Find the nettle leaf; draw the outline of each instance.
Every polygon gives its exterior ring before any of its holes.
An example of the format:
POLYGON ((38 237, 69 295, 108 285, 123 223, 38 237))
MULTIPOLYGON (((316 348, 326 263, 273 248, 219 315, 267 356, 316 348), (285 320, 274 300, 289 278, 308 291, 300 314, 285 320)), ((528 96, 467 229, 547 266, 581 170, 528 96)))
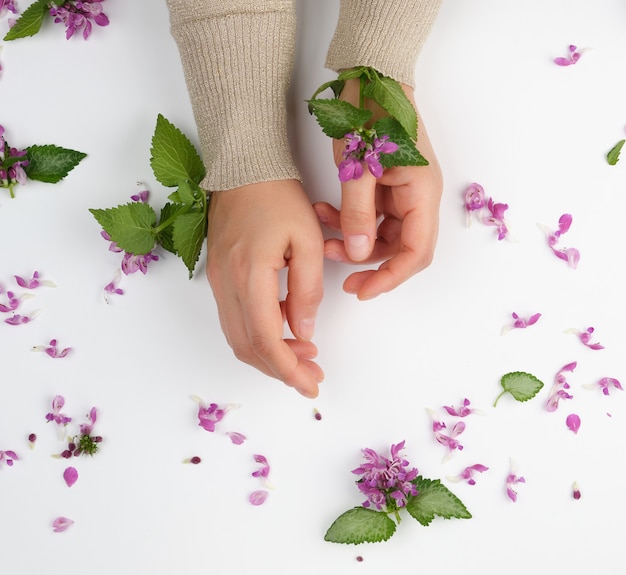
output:
MULTIPOLYGON (((181 203, 173 202, 167 202, 162 208, 160 214, 159 223, 161 224, 174 219, 181 211, 184 213, 189 209, 181 203)), ((156 240, 164 249, 176 255, 176 251, 172 237, 173 229, 172 225, 167 225, 157 233, 156 240)))
POLYGON ((440 480, 431 480, 419 476, 413 482, 419 492, 417 496, 410 497, 407 503, 406 508, 409 514, 424 526, 428 526, 433 519, 437 516, 447 519, 454 518, 460 518, 467 519, 472 517, 468 510, 458 497, 451 492, 448 488, 441 484, 440 480))
POLYGON ((134 202, 103 210, 94 208, 89 210, 115 243, 124 250, 136 255, 142 255, 151 251, 155 246, 154 228, 156 221, 156 213, 148 204, 140 202, 134 202))
POLYGON ((193 212, 179 215, 174 221, 172 234, 173 244, 177 254, 181 257, 186 266, 189 271, 190 280, 199 257, 206 234, 207 226, 206 215, 202 210, 200 212, 193 212))
MULTIPOLYGON (((311 100, 315 100, 320 93, 324 92, 328 88, 332 89, 334 96, 338 97, 341 93, 345 84, 344 80, 338 78, 334 80, 324 83, 317 89, 311 98, 311 100)), ((312 109, 309 103, 309 113, 313 113, 312 109)))
POLYGON ((342 100, 334 99, 316 99, 308 101, 310 107, 324 133, 328 136, 335 139, 342 139, 345 135, 354 131, 355 129, 362 128, 372 115, 371 111, 358 108, 342 100))
POLYGON ((396 529, 396 524, 386 513, 373 510, 362 507, 356 507, 340 515, 333 523, 325 534, 324 540, 330 542, 349 544, 359 544, 367 542, 375 542, 386 541, 392 536, 396 529))
POLYGON ((397 119, 400 124, 414 141, 417 140, 417 115, 415 109, 397 81, 385 76, 374 74, 369 82, 364 89, 364 96, 375 101, 391 116, 397 119))
POLYGON ((159 113, 152 142, 150 163, 156 179, 166 187, 178 186, 181 181, 189 180, 198 183, 204 178, 206 172, 201 159, 196 149, 187 137, 177 128, 163 116, 159 113))
POLYGON ((616 165, 619 160, 620 153, 626 141, 625 139, 622 139, 608 152, 607 157, 607 162, 611 165, 616 165))
POLYGON ((496 399, 493 405, 496 406, 499 399, 506 393, 510 393, 516 401, 523 402, 527 401, 532 398, 541 390, 544 385, 538 378, 531 374, 524 372, 511 372, 502 376, 501 383, 503 390, 496 399))
POLYGON ((338 79, 343 81, 351 79, 359 78, 365 75, 367 78, 371 78, 371 69, 365 66, 356 67, 344 70, 338 74, 338 79))
POLYGON ((26 149, 26 158, 29 163, 24 168, 27 177, 34 180, 50 183, 56 183, 60 181, 86 157, 85 153, 52 145, 33 145, 26 149))
POLYGON ((49 11, 50 0, 37 0, 28 7, 21 15, 5 36, 3 40, 8 41, 35 35, 40 29, 43 23, 45 17, 49 11))
POLYGON ((399 146, 398 150, 392 154, 380 154, 380 161, 384 168, 388 168, 394 166, 424 166, 430 164, 416 148, 415 142, 411 139, 406 131, 396 119, 389 117, 385 117, 377 121, 373 126, 378 136, 388 135, 390 140, 399 146))

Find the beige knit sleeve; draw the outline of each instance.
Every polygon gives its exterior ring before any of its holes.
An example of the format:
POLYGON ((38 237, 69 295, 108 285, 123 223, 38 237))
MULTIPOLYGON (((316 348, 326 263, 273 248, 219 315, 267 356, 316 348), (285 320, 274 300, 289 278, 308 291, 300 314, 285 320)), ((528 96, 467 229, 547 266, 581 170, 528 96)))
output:
POLYGON ((286 99, 294 59, 296 24, 294 0, 167 0, 172 34, 178 46, 200 140, 201 152, 207 171, 201 187, 210 191, 227 190, 247 184, 265 181, 301 178, 292 158, 287 137, 286 99))
POLYGON ((418 54, 433 24, 442 0, 341 0, 339 20, 327 56, 326 67, 336 71, 358 66, 366 66, 373 67, 381 73, 403 83, 414 86, 414 70, 418 54))

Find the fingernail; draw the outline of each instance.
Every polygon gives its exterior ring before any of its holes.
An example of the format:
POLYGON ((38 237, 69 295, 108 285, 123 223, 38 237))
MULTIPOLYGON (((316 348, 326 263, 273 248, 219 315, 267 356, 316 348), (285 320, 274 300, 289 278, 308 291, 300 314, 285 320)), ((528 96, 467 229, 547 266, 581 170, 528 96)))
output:
POLYGON ((309 318, 303 319, 299 322, 299 334, 302 339, 307 340, 312 339, 314 333, 315 323, 315 319, 309 318))
POLYGON ((327 224, 328 222, 328 218, 322 211, 318 209, 314 206, 314 209, 319 220, 322 224, 327 224))
POLYGON ((346 237, 346 248, 349 255, 354 261, 360 261, 366 258, 370 252, 370 246, 369 237, 366 235, 354 235, 346 237))
POLYGON ((342 261, 341 255, 338 252, 334 251, 325 251, 324 256, 328 259, 332 260, 333 261, 338 261, 338 262, 342 261))

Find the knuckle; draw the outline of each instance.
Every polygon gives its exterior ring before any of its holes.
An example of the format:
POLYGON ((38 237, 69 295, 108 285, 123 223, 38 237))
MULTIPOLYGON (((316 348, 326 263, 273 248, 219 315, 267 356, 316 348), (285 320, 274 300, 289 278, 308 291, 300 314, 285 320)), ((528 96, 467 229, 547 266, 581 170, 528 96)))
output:
POLYGON ((350 209, 348 210, 342 210, 341 219, 342 228, 353 228, 353 229, 366 227, 374 221, 372 215, 365 210, 359 209, 350 209))

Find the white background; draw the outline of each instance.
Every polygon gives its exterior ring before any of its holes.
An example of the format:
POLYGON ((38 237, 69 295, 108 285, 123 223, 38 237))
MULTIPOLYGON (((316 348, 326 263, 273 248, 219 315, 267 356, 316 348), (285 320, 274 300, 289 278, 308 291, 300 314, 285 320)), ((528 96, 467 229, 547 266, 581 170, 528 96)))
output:
MULTIPOLYGON (((110 253, 89 210, 125 203, 141 180, 150 188, 152 205, 160 208, 168 192, 151 175, 148 148, 158 112, 198 142, 189 102, 164 0, 106 1, 110 27, 94 29, 91 39, 65 40, 63 27, 48 22, 36 37, 3 44, 0 89, 0 121, 12 146, 53 143, 86 152, 89 156, 58 186, 34 182, 16 188, 16 200, 0 189, 0 281, 6 289, 16 288, 12 276, 39 272, 58 286, 36 290, 20 311, 42 310, 36 321, 16 328, 0 323, 0 448, 17 450, 21 460, 0 470, 0 552, 3 573, 190 574, 197 572, 307 574, 383 573, 391 568, 410 573, 504 572, 515 575, 552 567, 571 574, 622 573, 624 496, 623 454, 626 426, 625 393, 614 390, 608 397, 583 387, 607 375, 626 383, 623 222, 626 205, 626 160, 609 167, 604 154, 623 136, 626 123, 626 5, 619 0, 507 0, 447 0, 418 61, 416 96, 445 175, 439 244, 433 265, 391 294, 363 303, 341 291, 348 267, 328 262, 316 338, 326 376, 319 399, 310 401, 237 361, 224 341, 202 264, 190 282, 183 264, 167 253, 147 273, 123 278, 124 295, 105 303, 102 290, 119 265, 119 254, 110 253), (467 504, 472 520, 436 520, 425 529, 407 515, 390 542, 353 547, 323 542, 324 533, 336 516, 362 501, 350 470, 361 463, 361 447, 384 450, 405 438, 409 460, 428 478, 440 478, 467 504), (81 477, 70 490, 61 479, 66 462, 49 457, 63 448, 45 416, 55 393, 66 397, 65 412, 79 422, 92 405, 100 410, 96 430, 105 438, 98 456, 74 461, 81 477), (445 448, 434 441, 426 409, 459 404, 466 396, 484 415, 471 415, 461 439, 466 448, 443 463, 445 448), (462 192, 475 180, 497 201, 510 204, 507 217, 515 241, 497 241, 493 227, 466 226, 462 192), (547 384, 536 398, 522 405, 505 396, 494 410, 501 375, 514 370, 530 371, 547 384), (577 271, 552 255, 536 223, 555 229, 562 213, 572 213, 573 224, 564 241, 582 252, 577 271), (211 435, 198 427, 192 394, 220 404, 238 403, 211 435), (544 407, 556 371, 573 360, 579 365, 569 377, 574 397, 549 414, 544 407), (253 477, 255 452, 268 456, 274 488, 263 507, 251 507, 246 497, 262 485, 253 477), (535 327, 499 335, 512 312, 543 315, 535 327), (446 480, 474 462, 490 467, 473 486, 446 480), (53 338, 75 351, 60 361, 30 350, 53 338), (525 480, 515 504, 504 493, 511 459, 525 480), (606 349, 593 352, 564 330, 590 327, 606 349), (575 67, 559 68, 551 60, 565 54, 570 43, 589 48, 575 67), (76 521, 66 533, 53 535, 50 524, 60 514, 76 521), (565 416, 576 411, 583 421, 577 436, 565 427, 565 416), (224 432, 240 431, 249 437, 242 446, 233 446, 224 432), (31 452, 25 439, 32 431, 40 437, 31 452), (199 466, 180 463, 194 454, 203 458, 199 466), (580 484, 582 499, 572 499, 572 482, 580 484)), ((291 110, 298 158, 311 198, 337 202, 339 189, 328 143, 302 103, 320 83, 334 76, 322 66, 339 9, 336 0, 300 0, 297 58, 291 110)))

